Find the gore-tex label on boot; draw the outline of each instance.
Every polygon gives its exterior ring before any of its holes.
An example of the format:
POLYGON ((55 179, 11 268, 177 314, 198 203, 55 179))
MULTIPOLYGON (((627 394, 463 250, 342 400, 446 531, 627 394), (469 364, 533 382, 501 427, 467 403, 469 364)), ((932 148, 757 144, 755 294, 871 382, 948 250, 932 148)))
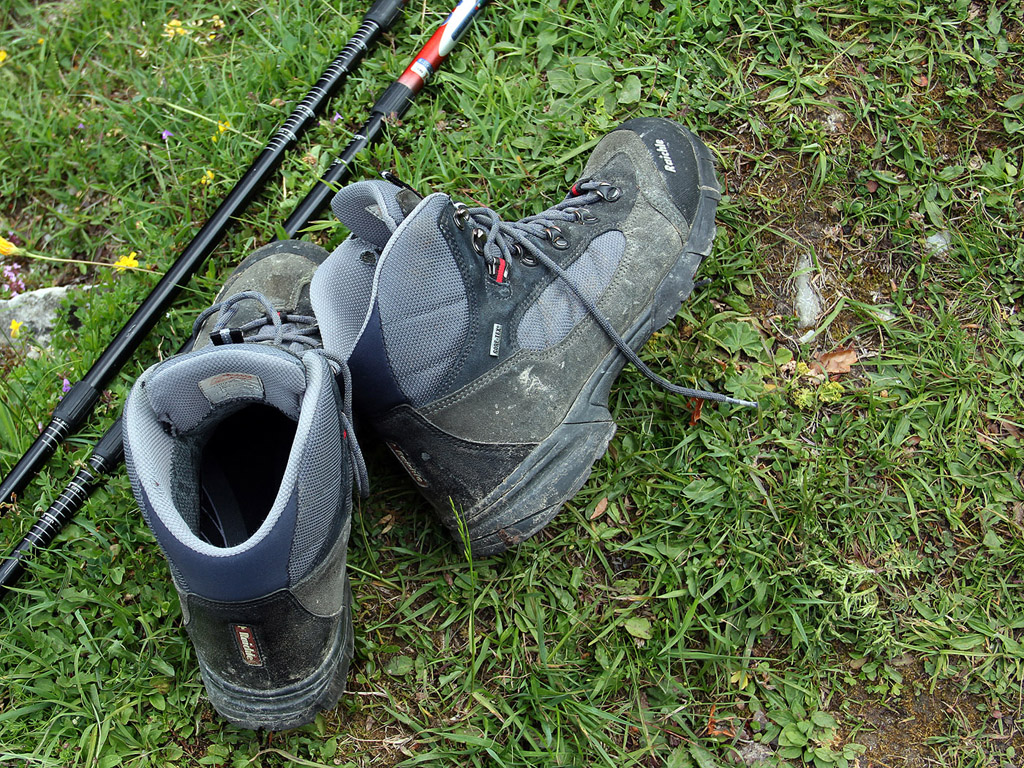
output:
POLYGON ((252 374, 237 372, 227 372, 210 377, 199 382, 198 386, 210 403, 214 405, 237 399, 264 399, 264 385, 259 377, 252 374))
POLYGON ((243 660, 246 665, 257 667, 264 666, 262 658, 257 642, 255 632, 251 627, 243 625, 231 625, 234 631, 237 643, 239 649, 243 660))
POLYGON ((489 355, 493 357, 498 357, 500 352, 500 347, 502 335, 502 324, 493 324, 489 355))

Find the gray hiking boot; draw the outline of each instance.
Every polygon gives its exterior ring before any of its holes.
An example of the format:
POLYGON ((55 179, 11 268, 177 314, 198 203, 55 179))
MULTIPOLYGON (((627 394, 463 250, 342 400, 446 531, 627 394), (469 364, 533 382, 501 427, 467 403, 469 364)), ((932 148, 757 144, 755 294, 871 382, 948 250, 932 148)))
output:
POLYGON ((475 556, 500 552, 539 531, 582 486, 616 430, 607 406, 610 387, 627 360, 671 392, 726 402, 743 401, 675 386, 652 373, 635 354, 655 331, 669 322, 692 291, 695 271, 712 246, 719 189, 710 152, 690 131, 663 118, 630 120, 598 144, 585 170, 564 201, 538 215, 508 224, 488 208, 468 208, 443 194, 430 195, 411 208, 378 182, 370 203, 364 191, 341 190, 334 206, 341 220, 373 246, 354 259, 354 247, 334 254, 315 275, 311 294, 327 349, 349 359, 357 405, 401 462, 457 541, 467 537, 475 556))
POLYGON ((344 689, 353 647, 350 588, 346 568, 353 483, 365 484, 365 472, 350 421, 351 408, 346 366, 323 351, 309 300, 309 279, 328 253, 309 243, 287 241, 270 244, 249 256, 230 277, 216 303, 196 320, 194 349, 153 366, 137 380, 123 413, 126 461, 135 497, 168 561, 210 701, 225 719, 248 728, 288 729, 311 721, 319 710, 333 707, 344 689))

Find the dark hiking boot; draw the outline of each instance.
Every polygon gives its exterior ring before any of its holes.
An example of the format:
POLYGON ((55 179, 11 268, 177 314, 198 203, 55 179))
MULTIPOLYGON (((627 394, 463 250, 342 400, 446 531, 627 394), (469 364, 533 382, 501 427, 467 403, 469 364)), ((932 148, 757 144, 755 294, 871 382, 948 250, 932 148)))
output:
POLYGON ((468 540, 474 555, 498 553, 538 532, 582 486, 616 430, 607 406, 610 387, 627 360, 670 392, 726 402, 742 401, 676 386, 653 374, 635 354, 655 331, 669 322, 692 291, 695 271, 712 246, 719 189, 710 151, 688 130, 666 119, 631 120, 599 142, 583 174, 562 203, 515 223, 504 222, 489 208, 469 208, 443 194, 432 194, 387 223, 395 229, 377 257, 369 253, 360 263, 333 254, 313 279, 312 298, 327 349, 349 358, 358 409, 364 411, 457 540, 468 540), (362 314, 346 286, 357 282, 370 303, 362 314))
POLYGON ((365 483, 365 471, 352 428, 345 364, 324 352, 309 302, 310 277, 328 253, 312 244, 285 241, 263 247, 247 258, 229 279, 214 305, 196 320, 194 349, 149 368, 134 385, 123 412, 126 461, 135 496, 167 560, 181 601, 184 623, 195 649, 210 702, 225 719, 248 728, 282 730, 310 722, 319 710, 333 707, 343 691, 353 650, 351 594, 346 568, 353 485, 365 483))

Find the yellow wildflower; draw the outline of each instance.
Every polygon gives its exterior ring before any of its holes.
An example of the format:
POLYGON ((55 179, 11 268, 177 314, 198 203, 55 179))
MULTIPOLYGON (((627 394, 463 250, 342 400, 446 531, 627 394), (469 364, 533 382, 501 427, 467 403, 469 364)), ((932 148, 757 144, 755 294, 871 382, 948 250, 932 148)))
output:
POLYGON ((18 338, 20 334, 20 330, 23 324, 22 322, 12 319, 10 323, 10 337, 14 339, 18 338))
POLYGON ((214 178, 214 174, 211 170, 207 170, 203 176, 200 180, 200 184, 206 185, 210 183, 214 178))
POLYGON ((0 237, 0 256, 5 256, 20 255, 24 253, 23 249, 2 237, 0 237))
POLYGON ((745 690, 749 683, 750 678, 747 672, 743 670, 737 670, 731 674, 730 681, 738 686, 740 690, 745 690))
POLYGON ((37 44, 42 45, 45 43, 45 38, 41 37, 40 36, 37 40, 37 44))
POLYGON ((812 408, 815 401, 815 394, 813 390, 805 389, 800 388, 794 391, 791 396, 794 404, 800 409, 805 410, 812 408))
POLYGON ((221 19, 219 15, 215 14, 210 20, 210 24, 212 25, 214 29, 220 29, 225 26, 225 22, 221 19))
POLYGON ((0 49, 0 65, 1 65, 5 62, 8 57, 8 54, 6 50, 0 49))
POLYGON ((839 401, 842 397, 844 389, 843 385, 838 382, 829 382, 821 386, 818 391, 818 396, 821 402, 826 403, 831 403, 839 401))
POLYGON ((218 121, 218 128, 220 133, 226 132, 230 127, 230 121, 218 121))
POLYGON ((181 21, 177 19, 173 19, 166 23, 164 29, 164 36, 169 39, 173 39, 177 36, 185 36, 189 34, 190 30, 182 25, 181 21))
POLYGON ((139 262, 137 259, 137 253, 133 250, 129 255, 120 257, 112 266, 119 272, 123 272, 128 269, 134 269, 139 266, 139 262))

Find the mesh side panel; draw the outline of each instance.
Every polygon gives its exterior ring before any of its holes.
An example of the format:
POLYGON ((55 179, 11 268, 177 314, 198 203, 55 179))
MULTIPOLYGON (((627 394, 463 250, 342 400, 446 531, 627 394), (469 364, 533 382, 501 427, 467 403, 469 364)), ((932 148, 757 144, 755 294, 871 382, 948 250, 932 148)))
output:
POLYGON ((295 357, 277 349, 252 345, 231 345, 233 346, 208 347, 171 359, 159 365, 147 379, 145 390, 157 418, 171 424, 180 431, 185 432, 195 428, 212 410, 211 404, 198 385, 200 381, 219 374, 244 373, 257 376, 263 384, 266 402, 294 418, 298 417, 299 406, 298 401, 305 387, 303 366, 295 357))
POLYGON ((427 402, 450 373, 467 339, 469 329, 468 300, 462 274, 454 256, 454 244, 448 242, 437 222, 439 213, 447 204, 447 198, 440 195, 423 202, 413 218, 406 220, 402 233, 394 240, 383 258, 379 272, 377 290, 382 329, 391 367, 402 390, 414 406, 427 402))
POLYGON ((379 248, 383 248, 404 216, 396 197, 401 188, 382 180, 367 180, 350 185, 340 190, 332 200, 332 210, 337 218, 349 228, 353 234, 374 244, 379 248))
POLYGON ((201 449, 200 439, 174 440, 169 489, 174 507, 193 534, 199 531, 200 509, 200 499, 198 475, 197 469, 200 463, 201 449))
MULTIPOLYGON (((542 293, 536 302, 524 313, 517 330, 517 340, 520 347, 531 350, 544 350, 560 342, 587 315, 587 310, 563 280, 556 279, 542 293)), ((566 271, 570 279, 590 301, 595 302, 607 287, 624 253, 625 237, 621 232, 612 231, 595 238, 585 252, 566 271)))
POLYGON ((187 524, 178 513, 167 491, 171 484, 175 440, 167 434, 154 416, 141 381, 133 389, 124 408, 124 429, 126 462, 133 491, 145 515, 145 506, 141 500, 147 497, 155 512, 174 536, 189 532, 187 524))
POLYGON ((301 452, 293 452, 293 457, 298 457, 298 515, 288 567, 289 577, 293 583, 307 574, 322 553, 339 509, 349 502, 349 467, 342 443, 336 391, 323 371, 311 372, 310 387, 303 413, 314 417, 300 420, 297 441, 301 440, 301 452))
POLYGON ((374 245, 352 235, 336 249, 314 275, 311 287, 311 301, 318 320, 325 349, 346 360, 357 343, 364 326, 369 307, 378 251, 374 245), (363 255, 368 253, 373 253, 374 261, 363 255))

